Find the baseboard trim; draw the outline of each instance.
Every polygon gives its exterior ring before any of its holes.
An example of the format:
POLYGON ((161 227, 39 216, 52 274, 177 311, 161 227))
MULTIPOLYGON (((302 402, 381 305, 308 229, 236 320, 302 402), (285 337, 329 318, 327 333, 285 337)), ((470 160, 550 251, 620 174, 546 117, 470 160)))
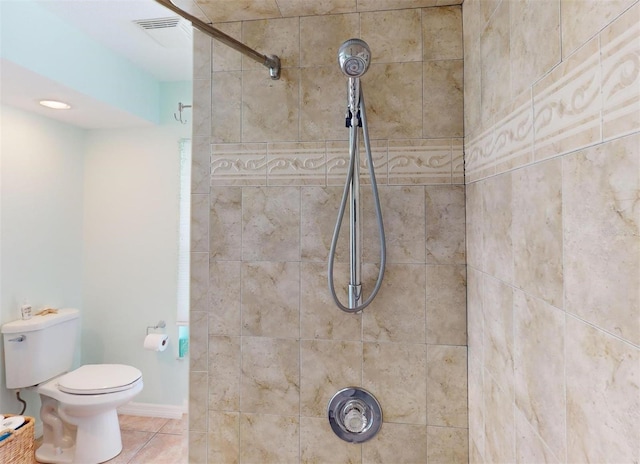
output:
POLYGON ((173 419, 180 419, 187 411, 185 406, 177 405, 169 405, 146 403, 131 402, 118 408, 118 413, 121 414, 151 417, 155 417, 173 419))

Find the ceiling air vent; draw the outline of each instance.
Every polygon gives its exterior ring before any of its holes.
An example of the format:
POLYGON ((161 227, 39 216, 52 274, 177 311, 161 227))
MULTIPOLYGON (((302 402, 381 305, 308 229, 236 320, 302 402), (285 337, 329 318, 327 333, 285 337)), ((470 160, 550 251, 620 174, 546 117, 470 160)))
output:
POLYGON ((190 22, 178 17, 167 17, 163 18, 158 18, 138 20, 132 21, 140 27, 154 40, 165 48, 183 48, 187 46, 191 46, 192 40, 192 30, 190 22))

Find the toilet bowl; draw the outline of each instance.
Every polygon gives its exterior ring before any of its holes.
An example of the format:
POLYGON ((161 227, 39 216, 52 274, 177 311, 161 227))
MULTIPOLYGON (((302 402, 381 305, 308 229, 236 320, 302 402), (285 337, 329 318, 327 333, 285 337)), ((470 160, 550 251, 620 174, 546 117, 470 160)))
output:
POLYGON ((42 463, 65 464, 92 464, 107 461, 118 455, 122 449, 122 442, 116 408, 128 402, 143 389, 142 373, 132 366, 116 364, 90 364, 53 379, 39 386, 37 390, 42 400, 41 415, 44 425, 43 443, 36 452, 36 459, 42 463))

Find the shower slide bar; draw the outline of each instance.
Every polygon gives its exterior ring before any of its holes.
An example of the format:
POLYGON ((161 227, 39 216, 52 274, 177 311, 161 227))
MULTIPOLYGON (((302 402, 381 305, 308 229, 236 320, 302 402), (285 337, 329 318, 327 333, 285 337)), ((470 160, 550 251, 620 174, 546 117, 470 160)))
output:
POLYGON ((228 35, 206 23, 196 17, 191 15, 175 5, 168 0, 155 0, 155 1, 182 17, 191 22, 193 27, 254 60, 268 68, 271 79, 276 80, 280 78, 281 63, 279 57, 275 55, 264 55, 258 52, 228 35))

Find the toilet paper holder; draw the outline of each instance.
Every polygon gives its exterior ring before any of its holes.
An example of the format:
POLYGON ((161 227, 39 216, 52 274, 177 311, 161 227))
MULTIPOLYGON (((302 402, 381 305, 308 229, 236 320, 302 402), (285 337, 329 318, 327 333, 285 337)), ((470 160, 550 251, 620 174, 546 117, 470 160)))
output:
POLYGON ((146 330, 146 335, 149 335, 149 331, 151 330, 155 330, 159 328, 165 328, 166 326, 166 324, 164 320, 160 320, 155 326, 148 326, 146 330))

